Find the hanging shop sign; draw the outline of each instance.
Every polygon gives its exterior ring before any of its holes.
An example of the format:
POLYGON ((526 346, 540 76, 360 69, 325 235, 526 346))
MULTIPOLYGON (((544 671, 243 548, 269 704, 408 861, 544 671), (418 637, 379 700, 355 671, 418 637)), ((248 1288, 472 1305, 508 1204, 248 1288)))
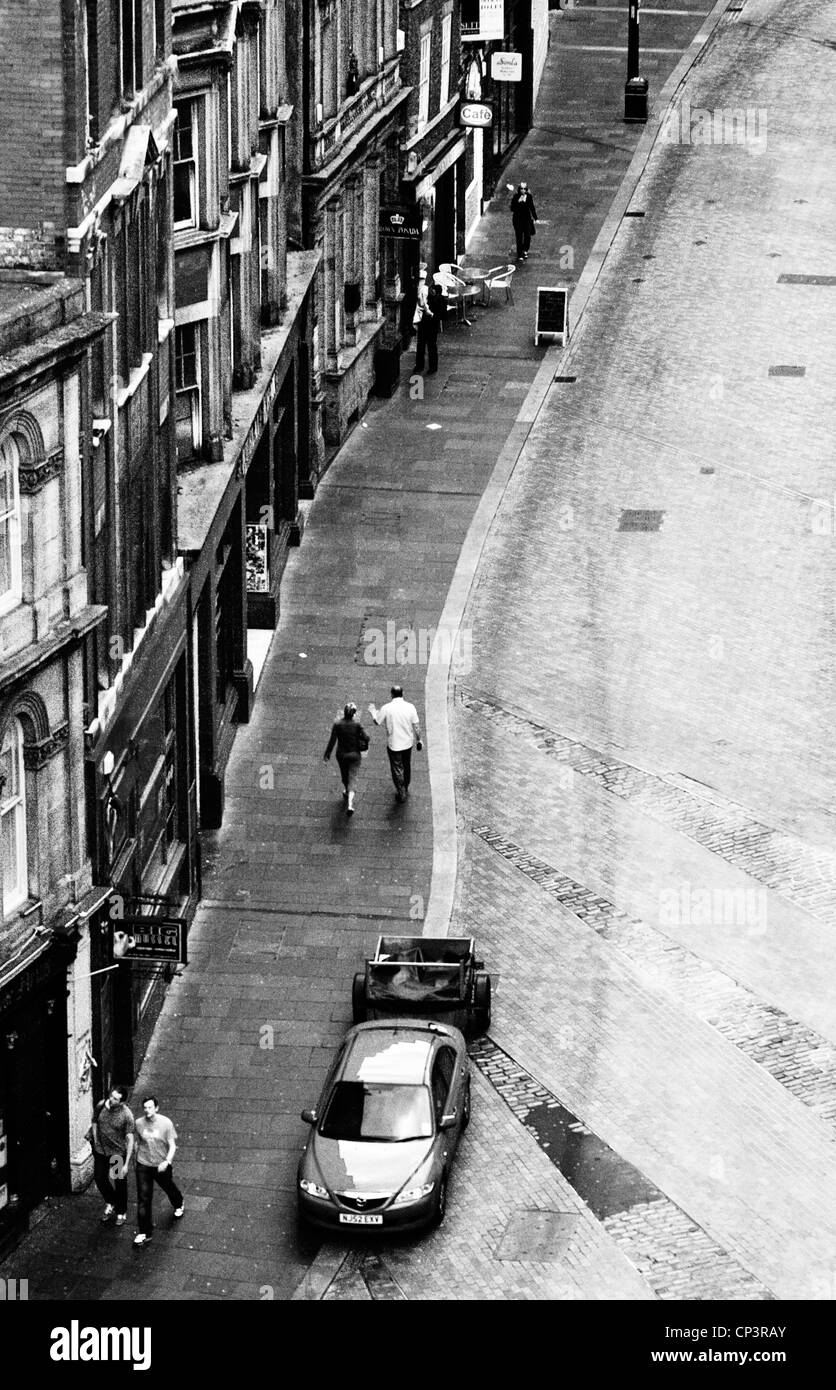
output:
POLYGON ((187 964, 187 922, 185 918, 177 917, 126 916, 110 922, 112 955, 115 962, 123 960, 138 961, 161 964, 187 964))
POLYGON ((461 104, 459 109, 460 125, 475 128, 489 128, 493 122, 493 108, 491 103, 483 100, 477 101, 466 101, 461 104))
POLYGON ((522 80, 522 54, 518 52, 494 51, 491 55, 491 75, 494 80, 501 81, 518 82, 522 80))
POLYGON ((381 236, 401 240, 412 240, 421 241, 421 221, 420 212, 417 208, 399 207, 381 207, 379 213, 379 232, 381 236))
POLYGON ((485 42, 503 39, 505 23, 505 0, 462 0, 460 13, 461 35, 462 42, 485 42))

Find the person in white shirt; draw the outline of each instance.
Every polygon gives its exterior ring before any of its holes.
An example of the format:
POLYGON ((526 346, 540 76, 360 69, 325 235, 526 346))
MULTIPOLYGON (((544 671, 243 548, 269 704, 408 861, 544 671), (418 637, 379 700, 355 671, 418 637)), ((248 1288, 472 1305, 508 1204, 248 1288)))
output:
POLYGON ((420 752, 422 748, 419 719, 415 706, 404 700, 402 686, 392 686, 391 691, 391 700, 378 710, 372 703, 367 708, 376 725, 385 724, 387 732, 387 749, 392 777, 398 802, 405 802, 411 779, 411 759, 413 742, 420 752))

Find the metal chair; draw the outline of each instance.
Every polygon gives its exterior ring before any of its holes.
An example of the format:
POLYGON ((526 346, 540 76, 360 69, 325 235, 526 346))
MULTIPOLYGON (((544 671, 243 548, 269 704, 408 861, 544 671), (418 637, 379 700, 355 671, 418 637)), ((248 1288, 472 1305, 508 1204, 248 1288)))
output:
POLYGON ((512 263, 505 266, 499 266, 488 272, 484 284, 487 297, 486 303, 491 304, 491 290, 504 288, 506 292, 506 304, 509 300, 514 305, 513 293, 511 287, 511 279, 517 268, 512 263))
POLYGON ((464 282, 452 273, 442 269, 432 275, 433 281, 442 291, 446 313, 454 312, 458 318, 461 305, 459 297, 459 290, 465 288, 464 282))

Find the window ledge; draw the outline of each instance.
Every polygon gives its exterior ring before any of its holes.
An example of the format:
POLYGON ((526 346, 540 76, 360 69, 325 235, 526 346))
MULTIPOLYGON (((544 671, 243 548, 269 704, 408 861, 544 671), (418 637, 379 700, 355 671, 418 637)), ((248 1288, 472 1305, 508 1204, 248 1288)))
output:
POLYGON ((117 407, 121 409, 129 398, 133 396, 142 382, 148 374, 153 358, 151 353, 144 353, 140 366, 131 369, 129 380, 127 385, 119 390, 117 397, 117 407))

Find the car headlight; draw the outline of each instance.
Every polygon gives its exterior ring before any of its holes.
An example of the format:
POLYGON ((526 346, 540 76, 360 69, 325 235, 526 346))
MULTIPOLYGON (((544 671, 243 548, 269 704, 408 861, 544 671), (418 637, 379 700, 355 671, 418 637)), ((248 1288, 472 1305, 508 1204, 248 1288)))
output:
POLYGON ((324 1199, 328 1199, 330 1195, 326 1188, 310 1180, 303 1178, 299 1180, 299 1185, 301 1189, 310 1195, 324 1199))
POLYGON ((431 1193, 435 1185, 433 1181, 431 1181, 422 1185, 403 1190, 394 1199, 393 1205, 402 1205, 412 1203, 417 1201, 431 1193))

